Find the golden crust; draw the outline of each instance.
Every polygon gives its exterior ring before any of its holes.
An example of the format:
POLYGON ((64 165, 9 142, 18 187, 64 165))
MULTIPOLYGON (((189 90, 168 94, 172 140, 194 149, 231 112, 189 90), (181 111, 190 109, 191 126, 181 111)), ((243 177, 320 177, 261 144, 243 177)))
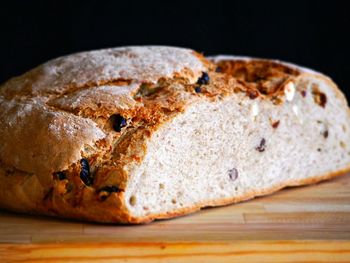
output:
POLYGON ((169 218, 196 211, 203 207, 224 205, 252 198, 259 195, 268 194, 287 186, 311 183, 337 176, 339 172, 295 182, 290 181, 281 185, 246 194, 240 197, 207 201, 195 206, 162 214, 155 214, 144 217, 132 217, 126 207, 124 193, 128 183, 128 174, 133 168, 141 163, 147 150, 147 142, 154 132, 193 103, 200 100, 214 100, 240 92, 246 93, 249 99, 254 99, 258 96, 275 102, 283 92, 284 86, 287 80, 310 76, 327 81, 347 108, 345 98, 331 80, 320 75, 303 72, 279 63, 267 61, 231 61, 219 62, 215 65, 193 51, 159 47, 145 49, 137 47, 117 49, 86 53, 56 59, 6 83, 0 88, 0 122, 4 128, 0 133, 0 207, 15 211, 103 222, 134 223, 145 223, 156 219, 169 218), (83 157, 88 159, 94 178, 93 184, 88 186, 80 179, 81 165, 78 161, 83 157), (128 120, 128 125, 119 132, 113 131, 110 121, 113 114, 119 114, 128 120), (195 92, 196 82, 203 72, 208 72, 211 83, 203 86, 200 95, 195 92), (115 186, 119 190, 110 193, 99 191, 107 186, 115 186), (63 172, 67 178, 61 180, 56 177, 55 172, 63 172), (214 71, 217 65, 221 68, 221 72, 214 71))

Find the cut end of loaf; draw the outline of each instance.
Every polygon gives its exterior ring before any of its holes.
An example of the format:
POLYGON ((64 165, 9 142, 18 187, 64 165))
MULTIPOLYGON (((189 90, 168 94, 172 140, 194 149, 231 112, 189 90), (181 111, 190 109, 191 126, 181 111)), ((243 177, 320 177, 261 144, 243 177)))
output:
POLYGON ((286 101, 283 105, 276 106, 271 101, 261 99, 247 100, 241 92, 214 102, 201 101, 190 106, 186 111, 159 128, 152 136, 147 145, 147 153, 142 164, 131 172, 129 183, 125 193, 127 208, 134 217, 166 217, 177 211, 214 205, 221 205, 251 198, 258 195, 269 193, 286 186, 302 184, 315 181, 323 175, 330 174, 349 166, 350 160, 350 136, 349 113, 344 108, 344 100, 338 96, 337 91, 329 87, 329 83, 317 78, 304 76, 295 78, 291 84, 295 90, 292 97, 289 90, 285 93, 286 101), (326 104, 321 103, 320 93, 327 98, 326 104))

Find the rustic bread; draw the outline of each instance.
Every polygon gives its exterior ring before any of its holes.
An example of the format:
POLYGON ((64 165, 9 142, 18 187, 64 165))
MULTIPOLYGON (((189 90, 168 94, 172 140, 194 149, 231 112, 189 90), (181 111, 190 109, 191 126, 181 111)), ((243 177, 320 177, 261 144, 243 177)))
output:
POLYGON ((284 187, 312 183, 338 175, 350 168, 350 116, 346 100, 334 83, 324 75, 292 65, 268 60, 221 56, 207 59, 192 50, 169 47, 153 46, 149 47, 127 47, 80 53, 55 59, 5 83, 0 88, 0 207, 9 210, 102 222, 139 223, 186 214, 207 206, 225 205, 276 191, 284 187))

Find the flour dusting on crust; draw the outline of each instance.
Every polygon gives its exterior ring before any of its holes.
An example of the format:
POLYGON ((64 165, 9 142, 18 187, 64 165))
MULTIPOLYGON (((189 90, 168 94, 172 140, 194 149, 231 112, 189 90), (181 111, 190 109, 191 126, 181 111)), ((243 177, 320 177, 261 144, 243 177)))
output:
POLYGON ((49 178, 47 175, 53 172, 66 169, 72 163, 74 163, 81 159, 84 145, 89 145, 93 146, 95 142, 105 137, 105 134, 92 120, 79 117, 72 114, 60 111, 55 111, 49 108, 40 100, 34 99, 22 102, 2 100, 0 96, 0 121, 1 125, 0 136, 0 159, 5 164, 30 173, 34 173, 40 176, 49 178))
POLYGON ((63 93, 72 86, 83 86, 90 83, 99 84, 119 79, 130 80, 137 82, 142 82, 155 83, 161 78, 170 78, 176 75, 183 78, 187 79, 192 83, 196 81, 202 72, 206 70, 204 63, 192 50, 188 49, 160 46, 137 46, 129 47, 115 48, 79 53, 58 58, 50 61, 32 70, 20 77, 13 79, 5 85, 4 89, 14 89, 19 92, 22 92, 28 88, 28 92, 35 94, 63 93))

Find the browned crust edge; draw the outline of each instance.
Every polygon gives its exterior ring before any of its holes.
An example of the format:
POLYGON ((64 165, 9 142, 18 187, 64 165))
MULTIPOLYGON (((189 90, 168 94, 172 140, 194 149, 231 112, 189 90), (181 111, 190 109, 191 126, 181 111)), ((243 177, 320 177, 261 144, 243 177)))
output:
POLYGON ((298 180, 290 180, 280 184, 267 188, 259 190, 252 191, 240 196, 233 197, 214 200, 207 200, 193 206, 179 209, 165 213, 155 214, 143 217, 130 217, 128 223, 135 224, 148 223, 160 219, 168 219, 181 216, 188 214, 193 213, 207 207, 215 207, 228 205, 252 199, 256 197, 268 195, 276 192, 284 188, 289 187, 302 186, 304 185, 315 184, 322 181, 331 179, 338 176, 344 175, 348 172, 350 172, 350 163, 348 166, 339 170, 318 176, 315 176, 298 180))

